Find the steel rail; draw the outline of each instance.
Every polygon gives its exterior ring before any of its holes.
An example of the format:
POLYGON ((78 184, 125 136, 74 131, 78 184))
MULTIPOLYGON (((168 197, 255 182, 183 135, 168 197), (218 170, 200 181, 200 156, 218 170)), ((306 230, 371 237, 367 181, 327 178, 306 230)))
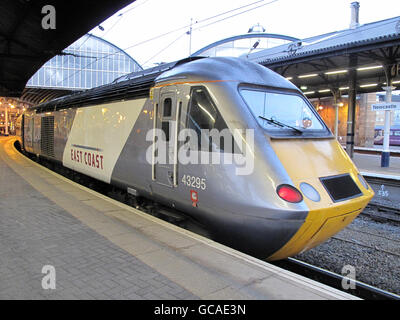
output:
POLYGON ((273 264, 288 270, 307 277, 335 288, 354 295, 360 298, 368 300, 400 300, 400 296, 398 295, 370 285, 333 272, 310 264, 293 258, 288 258, 284 260, 273 262, 273 264), (352 285, 353 289, 345 290, 342 285, 344 281, 352 285))

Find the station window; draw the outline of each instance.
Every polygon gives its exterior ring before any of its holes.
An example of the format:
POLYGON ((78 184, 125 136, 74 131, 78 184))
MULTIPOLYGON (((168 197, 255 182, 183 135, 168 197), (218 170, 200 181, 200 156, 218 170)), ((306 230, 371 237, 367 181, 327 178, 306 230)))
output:
POLYGON ((224 120, 213 102, 205 87, 192 87, 191 97, 189 105, 187 128, 195 131, 197 136, 198 150, 206 151, 210 151, 233 152, 235 146, 233 136, 229 131, 225 121, 224 120), (218 139, 214 139, 208 133, 215 128, 214 132, 229 132, 229 135, 223 135, 218 139), (207 142, 206 145, 202 144, 202 140, 207 142))

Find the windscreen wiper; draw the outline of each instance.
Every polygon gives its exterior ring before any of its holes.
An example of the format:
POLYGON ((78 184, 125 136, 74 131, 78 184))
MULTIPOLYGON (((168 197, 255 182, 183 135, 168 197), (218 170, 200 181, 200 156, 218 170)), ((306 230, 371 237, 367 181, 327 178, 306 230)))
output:
POLYGON ((268 122, 277 125, 281 127, 286 127, 291 129, 295 131, 296 133, 301 134, 303 133, 303 131, 291 126, 276 120, 271 118, 266 118, 262 116, 259 116, 259 118, 260 118, 267 121, 268 122))

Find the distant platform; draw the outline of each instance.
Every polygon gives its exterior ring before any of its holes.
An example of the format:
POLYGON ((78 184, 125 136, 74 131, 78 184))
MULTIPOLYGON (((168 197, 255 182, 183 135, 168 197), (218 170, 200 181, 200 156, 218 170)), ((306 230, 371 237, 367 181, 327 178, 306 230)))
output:
MULTIPOLYGON (((354 149, 355 152, 362 153, 368 153, 381 154, 383 150, 383 147, 378 145, 379 146, 369 147, 359 147, 355 146, 354 149)), ((396 156, 400 157, 400 147, 398 146, 390 146, 390 152, 391 156, 396 156)), ((346 151, 346 145, 341 144, 341 145, 346 151)))
POLYGON ((168 299, 173 300, 196 299, 240 300, 305 299, 357 299, 356 297, 287 271, 175 226, 79 185, 39 165, 20 154, 14 147, 15 137, 0 137, 0 276, 1 282, 0 299, 168 299), (53 267, 56 272, 55 289, 43 289, 43 268, 47 266, 53 267))
POLYGON ((355 152, 353 157, 353 161, 356 165, 360 171, 362 175, 369 177, 373 177, 387 179, 400 180, 400 157, 390 157, 389 167, 381 167, 381 155, 367 154, 363 154, 355 152))
MULTIPOLYGON (((382 153, 383 150, 382 146, 378 146, 374 147, 356 147, 354 148, 355 152, 373 152, 382 153)), ((395 146, 391 146, 390 149, 390 151, 391 155, 400 156, 400 147, 395 146)))

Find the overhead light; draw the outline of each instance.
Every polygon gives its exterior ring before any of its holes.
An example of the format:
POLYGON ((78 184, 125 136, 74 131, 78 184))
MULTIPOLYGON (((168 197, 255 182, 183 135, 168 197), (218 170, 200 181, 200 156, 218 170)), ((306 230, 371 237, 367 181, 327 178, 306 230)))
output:
POLYGON ((307 75, 301 75, 297 77, 299 78, 306 78, 318 76, 318 74, 305 74, 307 75))
POLYGON ((284 79, 291 80, 294 78, 292 77, 287 77, 284 79))
POLYGON ((309 94, 313 94, 316 92, 314 91, 307 91, 309 92, 304 92, 305 95, 309 94))
POLYGON ((346 73, 349 71, 347 70, 335 70, 337 71, 333 71, 325 72, 326 75, 330 75, 339 74, 346 73))
MULTIPOLYGON (((392 84, 395 84, 400 83, 400 81, 392 81, 392 84)), ((384 84, 386 87, 387 83, 388 82, 383 82, 383 86, 384 84)))
POLYGON ((348 87, 340 87, 339 90, 347 90, 350 88, 348 87))
POLYGON ((363 67, 357 68, 357 71, 363 71, 377 69, 384 67, 381 65, 377 65, 379 66, 375 66, 363 67))
POLYGON ((360 85, 361 88, 370 87, 376 86, 379 84, 376 83, 374 84, 368 84, 360 85))
POLYGON ((308 87, 306 86, 301 86, 300 89, 305 90, 307 90, 308 87))
POLYGON ((332 91, 329 89, 325 89, 317 91, 320 93, 328 92, 332 91))

